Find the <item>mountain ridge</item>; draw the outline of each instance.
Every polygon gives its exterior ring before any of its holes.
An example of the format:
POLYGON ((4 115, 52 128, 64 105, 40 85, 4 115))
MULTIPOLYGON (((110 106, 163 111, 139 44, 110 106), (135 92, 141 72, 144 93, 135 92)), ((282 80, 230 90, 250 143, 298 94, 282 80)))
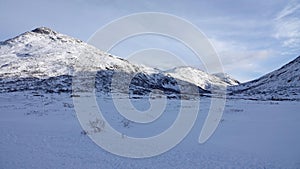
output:
POLYGON ((126 60, 100 50, 82 41, 60 33, 45 27, 41 27, 24 33, 0 43, 0 92, 10 92, 28 90, 41 90, 51 92, 72 92, 72 81, 75 69, 74 67, 79 64, 80 69, 95 72, 95 86, 97 91, 104 92, 110 92, 112 88, 116 88, 120 92, 130 93, 140 95, 147 95, 155 89, 160 90, 169 95, 177 95, 184 91, 190 90, 192 86, 196 87, 200 94, 210 94, 220 90, 228 89, 228 94, 229 98, 237 98, 267 100, 300 100, 300 56, 282 67, 259 78, 245 83, 240 83, 225 73, 209 74, 201 70, 189 66, 175 68, 170 70, 162 71, 141 65, 133 64, 126 60), (132 78, 128 88, 121 83, 112 85, 112 79, 118 71, 123 75, 118 77, 120 82, 126 81, 126 78, 132 78), (85 67, 80 64, 82 55, 93 65, 85 67))
MULTIPOLYGON (((172 93, 180 93, 179 87, 177 81, 183 84, 184 88, 188 89, 190 85, 195 85, 184 79, 177 79, 153 68, 150 68, 145 66, 132 64, 126 60, 117 57, 102 51, 80 40, 64 35, 45 27, 40 27, 22 34, 14 38, 9 39, 1 43, 0 48, 0 88, 2 92, 9 91, 44 89, 54 92, 61 91, 71 91, 70 83, 74 70, 74 66, 80 62, 80 56, 87 56, 91 63, 96 63, 92 67, 88 67, 89 71, 97 71, 96 83, 100 84, 99 89, 109 91, 110 79, 116 71, 125 72, 126 76, 130 76, 134 75, 134 79, 132 80, 131 89, 138 90, 136 93, 148 93, 153 89, 160 89, 172 93), (32 81, 31 85, 28 81, 32 81), (35 88, 36 85, 40 86, 35 88), (52 84, 52 89, 50 90, 52 84)), ((202 88, 196 85, 200 93, 210 93, 209 88, 202 88)), ((217 79, 220 83, 224 83, 221 79, 217 79)), ((122 89, 122 85, 116 87, 122 89)), ((197 79, 201 81, 203 79, 197 79)))

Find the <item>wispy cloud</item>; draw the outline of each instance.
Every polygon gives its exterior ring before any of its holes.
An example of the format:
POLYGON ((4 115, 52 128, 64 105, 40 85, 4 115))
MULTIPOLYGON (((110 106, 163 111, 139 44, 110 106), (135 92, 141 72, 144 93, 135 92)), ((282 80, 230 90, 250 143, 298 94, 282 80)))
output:
POLYGON ((289 16, 293 14, 294 14, 294 12, 300 9, 300 5, 299 2, 295 1, 297 0, 293 0, 291 1, 290 1, 288 5, 281 11, 277 14, 276 20, 280 20, 281 19, 289 16))
POLYGON ((300 2, 298 1, 292 0, 278 13, 274 21, 275 21, 274 28, 275 30, 274 37, 282 42, 282 47, 287 48, 285 49, 289 51, 290 54, 292 52, 296 54, 299 54, 300 50, 299 48, 300 44, 300 17, 299 19, 300 11, 300 2))

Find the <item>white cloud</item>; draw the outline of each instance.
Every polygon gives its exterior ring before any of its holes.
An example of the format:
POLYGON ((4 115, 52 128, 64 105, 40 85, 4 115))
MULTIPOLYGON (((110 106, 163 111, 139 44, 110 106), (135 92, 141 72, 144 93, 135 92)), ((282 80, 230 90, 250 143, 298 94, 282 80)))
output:
POLYGON ((260 64, 265 60, 268 59, 272 56, 274 56, 276 52, 270 49, 260 49, 254 50, 247 47, 239 43, 232 41, 227 41, 216 39, 210 39, 211 42, 216 49, 219 55, 224 68, 224 71, 227 72, 238 79, 238 80, 245 81, 250 80, 254 78, 251 74, 263 74, 267 71, 265 67, 260 64), (249 76, 244 76, 247 75, 249 76))

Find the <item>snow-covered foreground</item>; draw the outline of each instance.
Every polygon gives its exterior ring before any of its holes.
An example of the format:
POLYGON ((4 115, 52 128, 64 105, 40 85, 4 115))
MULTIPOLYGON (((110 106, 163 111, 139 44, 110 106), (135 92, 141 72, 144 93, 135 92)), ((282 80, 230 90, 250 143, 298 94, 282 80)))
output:
MULTIPOLYGON (((189 135, 176 147, 165 153, 151 158, 139 159, 132 159, 117 156, 105 151, 91 141, 89 137, 83 133, 74 111, 72 99, 68 94, 44 94, 40 95, 29 92, 17 92, 13 93, 0 93, 0 168, 8 169, 13 168, 103 168, 212 168, 259 168, 263 169, 290 168, 300 168, 300 102, 283 102, 232 100, 228 99, 221 123, 212 137, 204 144, 198 144, 198 138, 210 104, 209 98, 201 98, 200 106, 201 108, 195 125, 189 135)), ((111 100, 105 97, 97 99, 103 111, 105 116, 112 126, 121 132, 136 137, 146 137, 157 134, 169 127, 175 118, 179 107, 178 100, 169 100, 166 111, 157 122, 143 125, 130 122, 121 117, 115 109, 111 109, 111 100)), ((145 100, 133 100, 133 104, 139 109, 146 109, 147 105, 145 100)))

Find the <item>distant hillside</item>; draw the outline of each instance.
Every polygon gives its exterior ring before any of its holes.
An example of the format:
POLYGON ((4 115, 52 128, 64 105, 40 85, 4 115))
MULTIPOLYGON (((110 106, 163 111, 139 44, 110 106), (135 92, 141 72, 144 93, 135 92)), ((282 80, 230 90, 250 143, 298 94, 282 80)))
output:
POLYGON ((283 66, 279 69, 265 75, 255 80, 235 86, 229 87, 230 94, 236 97, 240 97, 257 99, 286 100, 300 100, 300 56, 295 59, 287 64, 283 66))

